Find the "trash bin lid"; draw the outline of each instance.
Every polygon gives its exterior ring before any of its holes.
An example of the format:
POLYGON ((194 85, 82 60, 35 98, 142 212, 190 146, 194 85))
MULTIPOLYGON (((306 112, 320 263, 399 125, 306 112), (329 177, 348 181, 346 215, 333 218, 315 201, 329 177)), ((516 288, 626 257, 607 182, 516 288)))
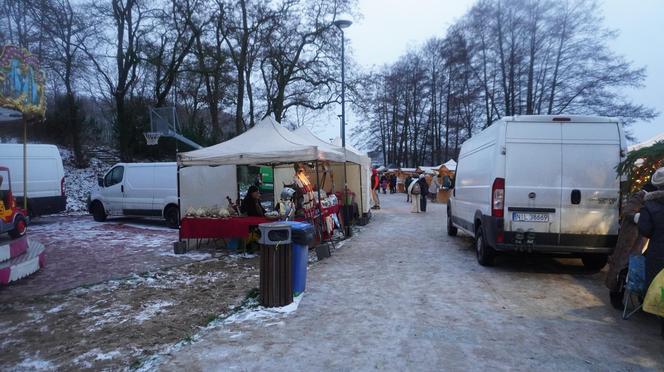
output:
POLYGON ((292 240, 291 239, 291 225, 281 222, 273 222, 271 223, 264 223, 258 225, 260 232, 259 244, 266 244, 270 245, 279 244, 290 244, 292 240))

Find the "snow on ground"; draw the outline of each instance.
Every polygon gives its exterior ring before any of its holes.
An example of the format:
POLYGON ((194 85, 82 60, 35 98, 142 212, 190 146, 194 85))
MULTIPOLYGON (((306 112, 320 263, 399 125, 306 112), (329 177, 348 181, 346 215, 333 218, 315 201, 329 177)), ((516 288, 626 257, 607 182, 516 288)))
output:
POLYGON ((65 192, 67 196, 67 208, 65 213, 70 214, 83 213, 87 213, 87 198, 91 190, 97 188, 97 177, 107 171, 114 163, 108 163, 94 157, 90 157, 88 168, 79 169, 75 167, 73 151, 63 147, 59 147, 65 171, 65 192))

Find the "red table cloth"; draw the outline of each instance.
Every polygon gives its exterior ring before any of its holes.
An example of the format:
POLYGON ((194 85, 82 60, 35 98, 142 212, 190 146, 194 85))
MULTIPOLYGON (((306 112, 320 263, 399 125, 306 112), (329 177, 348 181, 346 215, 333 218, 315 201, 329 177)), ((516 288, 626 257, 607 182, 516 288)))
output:
POLYGON ((186 217, 181 220, 180 235, 180 239, 208 239, 231 238, 248 238, 250 226, 256 226, 262 223, 276 222, 264 217, 241 217, 219 218, 206 218, 186 217))

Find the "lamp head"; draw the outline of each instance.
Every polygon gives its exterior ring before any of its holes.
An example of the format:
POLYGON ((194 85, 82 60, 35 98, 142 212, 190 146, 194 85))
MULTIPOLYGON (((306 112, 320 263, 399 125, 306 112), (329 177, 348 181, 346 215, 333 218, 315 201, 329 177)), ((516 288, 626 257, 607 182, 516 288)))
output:
POLYGON ((334 25, 341 29, 347 28, 352 25, 352 21, 348 20, 339 19, 335 21, 334 20, 334 25))

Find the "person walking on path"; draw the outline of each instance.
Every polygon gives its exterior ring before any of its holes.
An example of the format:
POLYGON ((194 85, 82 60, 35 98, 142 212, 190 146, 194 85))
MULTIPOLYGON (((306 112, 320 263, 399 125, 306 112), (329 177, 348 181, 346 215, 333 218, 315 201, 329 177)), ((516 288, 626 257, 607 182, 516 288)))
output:
MULTIPOLYGON (((646 263, 646 279, 647 287, 649 287, 653 280, 664 268, 664 167, 657 170, 651 177, 651 184, 656 187, 657 191, 649 193, 643 198, 645 202, 639 213, 635 215, 634 220, 638 225, 639 232, 644 236, 650 239, 648 248, 645 253, 646 263)), ((662 338, 664 336, 664 318, 660 318, 662 338)))
POLYGON ((409 176, 405 179, 405 183, 404 185, 406 190, 407 198, 406 203, 411 202, 411 196, 409 188, 413 180, 414 179, 410 176, 409 176))
POLYGON ((421 174, 419 177, 418 183, 420 188, 420 197, 419 195, 420 203, 420 211, 422 212, 426 212, 427 198, 427 197, 429 193, 429 184, 427 183, 425 174, 421 174))
POLYGON ((421 204, 420 200, 421 188, 418 179, 412 178, 407 190, 407 193, 410 197, 412 205, 411 212, 414 213, 421 213, 421 204))
POLYGON ((390 193, 392 194, 396 193, 397 183, 397 176, 393 174, 390 178, 390 193))
POLYGON ((380 179, 381 181, 381 185, 382 193, 384 194, 388 193, 386 192, 388 185, 388 179, 386 175, 384 174, 383 174, 380 179))
POLYGON ((371 194, 373 202, 372 210, 373 209, 380 209, 380 201, 378 197, 378 191, 379 183, 380 183, 377 170, 374 168, 373 170, 372 168, 371 185, 371 194))

